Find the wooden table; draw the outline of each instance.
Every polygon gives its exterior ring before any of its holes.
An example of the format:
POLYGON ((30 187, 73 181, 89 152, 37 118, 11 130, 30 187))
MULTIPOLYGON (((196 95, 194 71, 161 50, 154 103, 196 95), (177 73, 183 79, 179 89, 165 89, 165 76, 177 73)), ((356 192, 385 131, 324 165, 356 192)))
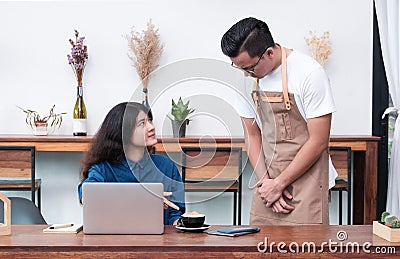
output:
MULTIPOLYGON (((11 236, 0 236, 0 258, 11 257, 26 258, 30 257, 39 258, 91 257, 104 258, 150 258, 259 258, 271 255, 275 257, 315 257, 326 258, 339 257, 356 258, 379 257, 398 257, 400 253, 400 243, 392 243, 372 234, 372 225, 350 226, 297 226, 293 227, 285 226, 262 226, 260 232, 239 237, 227 237, 211 235, 204 233, 194 233, 182 232, 171 226, 166 226, 164 235, 86 235, 82 232, 75 234, 42 233, 42 229, 46 227, 45 225, 13 225, 11 236), (337 237, 339 230, 343 236, 347 235, 347 239, 342 240, 337 237), (299 253, 295 252, 298 247, 299 253), (267 248, 263 245, 267 243, 267 248)), ((211 229, 215 229, 221 226, 212 226, 211 229)))
MULTIPOLYGON (((379 137, 371 136, 331 136, 330 141, 330 146, 346 146, 351 147, 353 154, 353 171, 354 175, 353 196, 353 224, 371 224, 377 217, 376 205, 377 193, 377 175, 378 171, 377 164, 377 155, 379 137)), ((93 136, 79 137, 64 135, 35 136, 29 135, 3 135, 0 135, 0 145, 35 146, 37 151, 52 152, 82 152, 87 151, 93 136)), ((181 152, 181 146, 215 146, 242 147, 244 152, 246 150, 243 138, 209 138, 188 137, 184 138, 159 138, 155 148, 157 152, 181 152)))

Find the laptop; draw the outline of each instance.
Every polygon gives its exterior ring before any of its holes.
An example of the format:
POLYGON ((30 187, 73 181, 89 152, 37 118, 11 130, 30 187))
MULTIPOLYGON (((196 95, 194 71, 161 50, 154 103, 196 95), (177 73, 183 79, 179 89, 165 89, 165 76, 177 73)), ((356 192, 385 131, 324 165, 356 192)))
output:
POLYGON ((83 217, 83 232, 86 234, 162 234, 164 231, 163 214, 164 216, 163 201, 163 183, 84 183, 82 187, 83 217))

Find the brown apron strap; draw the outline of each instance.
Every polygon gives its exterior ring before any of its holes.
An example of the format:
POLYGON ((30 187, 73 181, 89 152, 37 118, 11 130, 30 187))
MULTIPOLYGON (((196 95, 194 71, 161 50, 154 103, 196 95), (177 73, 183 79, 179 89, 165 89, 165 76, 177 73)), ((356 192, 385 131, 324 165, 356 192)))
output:
POLYGON ((259 89, 259 80, 257 77, 254 81, 253 88, 254 91, 258 91, 259 89))
POLYGON ((286 110, 290 110, 290 104, 288 92, 287 79, 287 70, 286 53, 285 49, 282 45, 281 47, 282 61, 282 84, 283 94, 286 110))
POLYGON ((272 103, 281 103, 283 102, 283 98, 280 96, 261 96, 259 97, 254 91, 253 94, 253 99, 255 102, 261 100, 265 102, 272 103))
MULTIPOLYGON (((253 99, 255 103, 256 114, 256 118, 258 116, 258 107, 260 99, 259 101, 257 94, 257 93, 259 90, 259 80, 257 77, 254 81, 253 88, 254 88, 253 95, 253 99)), ((256 121, 256 119, 255 117, 252 123, 253 125, 256 121)))
POLYGON ((252 92, 254 102, 255 102, 256 109, 257 109, 259 100, 257 92, 259 91, 259 80, 257 77, 254 81, 253 88, 253 94, 252 92))
MULTIPOLYGON (((291 108, 288 91, 287 78, 287 60, 285 48, 277 44, 277 45, 281 47, 281 51, 282 57, 281 56, 282 68, 282 84, 283 96, 286 110, 290 110, 291 108)), ((259 78, 255 79, 253 87, 254 91, 258 91, 259 89, 259 78)), ((279 100, 275 100, 272 102, 276 102, 279 100)), ((257 103, 260 100, 256 100, 257 103)))

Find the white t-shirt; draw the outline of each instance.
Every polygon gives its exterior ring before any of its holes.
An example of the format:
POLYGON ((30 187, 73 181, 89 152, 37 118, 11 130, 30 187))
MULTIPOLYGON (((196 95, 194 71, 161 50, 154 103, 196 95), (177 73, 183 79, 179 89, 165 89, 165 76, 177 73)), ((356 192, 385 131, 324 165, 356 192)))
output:
MULTIPOLYGON (((318 117, 324 115, 335 112, 336 109, 329 80, 323 68, 311 57, 294 50, 287 58, 287 72, 288 92, 294 94, 295 101, 301 114, 305 120, 318 117)), ((256 118, 256 111, 254 103, 252 99, 251 94, 254 88, 254 84, 246 82, 244 92, 237 101, 236 106, 236 110, 241 117, 252 118, 256 118)), ((279 67, 263 78, 259 80, 260 91, 277 91, 282 92, 282 70, 280 65, 279 67)), ((337 173, 329 157, 329 188, 334 186, 337 173)), ((258 120, 258 125, 261 125, 258 120)))

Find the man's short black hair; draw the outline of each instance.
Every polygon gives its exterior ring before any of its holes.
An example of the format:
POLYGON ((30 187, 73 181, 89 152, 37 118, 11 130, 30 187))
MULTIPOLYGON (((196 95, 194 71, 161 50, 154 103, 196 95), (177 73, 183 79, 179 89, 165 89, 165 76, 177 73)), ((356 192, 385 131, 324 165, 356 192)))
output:
POLYGON ((223 53, 229 57, 235 57, 239 55, 242 51, 247 51, 250 57, 260 56, 265 49, 269 47, 274 47, 275 45, 273 38, 266 23, 262 21, 252 17, 248 17, 239 21, 230 28, 223 36, 221 40, 221 48, 223 53))

